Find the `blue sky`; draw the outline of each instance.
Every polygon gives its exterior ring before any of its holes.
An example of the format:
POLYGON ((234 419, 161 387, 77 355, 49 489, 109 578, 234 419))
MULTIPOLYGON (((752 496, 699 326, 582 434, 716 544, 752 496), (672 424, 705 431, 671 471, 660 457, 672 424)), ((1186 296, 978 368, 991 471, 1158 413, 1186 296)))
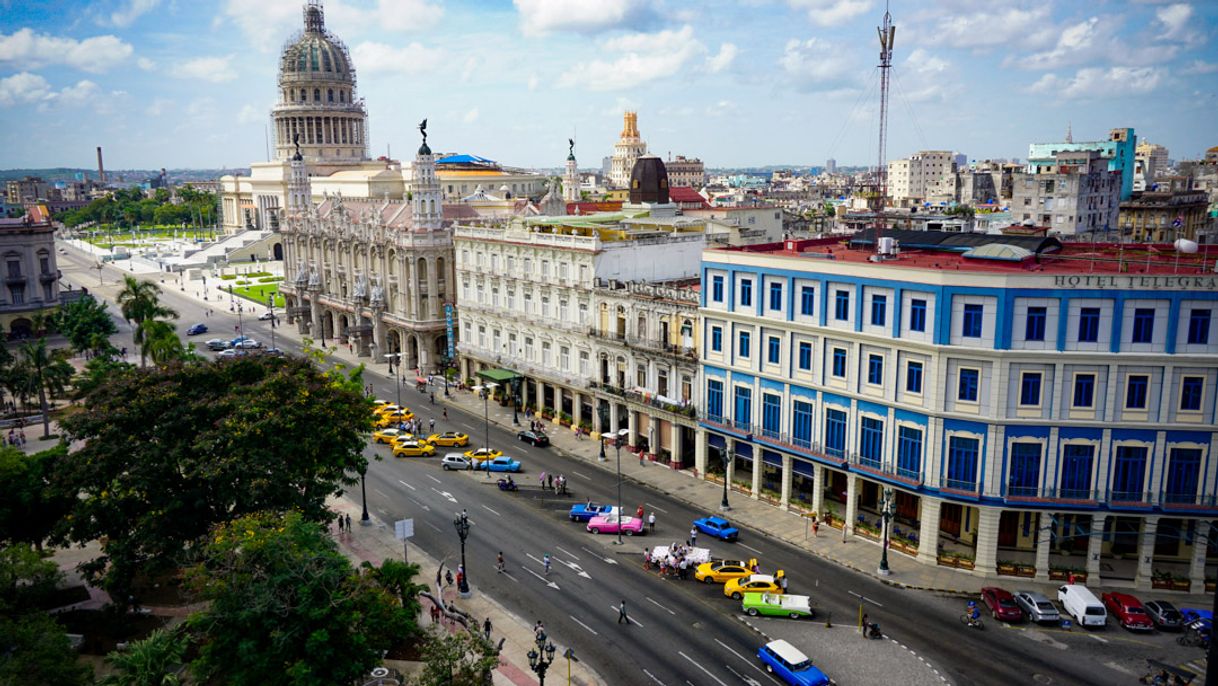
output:
MULTIPOLYGON (((711 167, 775 164, 872 164, 876 158, 877 26, 885 9, 880 0, 332 0, 325 3, 328 27, 351 48, 368 108, 373 152, 401 157, 417 143, 416 122, 427 116, 431 143, 438 150, 470 152, 518 166, 561 166, 572 134, 581 166, 597 167, 619 135, 622 109, 638 109, 640 129, 653 153, 698 156, 711 167)), ((1026 156, 1028 142, 1060 140, 1069 122, 1076 140, 1103 138, 1111 127, 1133 126, 1141 138, 1168 146, 1173 158, 1195 157, 1218 141, 1218 53, 1215 43, 1218 2, 1133 0, 893 0, 891 7, 897 30, 888 151, 890 160, 920 149, 955 149, 974 159, 1026 156)), ((94 166, 94 146, 104 145, 108 168, 241 166, 264 157, 264 129, 274 100, 277 56, 285 40, 301 26, 301 0, 0 0, 0 167, 94 166)))

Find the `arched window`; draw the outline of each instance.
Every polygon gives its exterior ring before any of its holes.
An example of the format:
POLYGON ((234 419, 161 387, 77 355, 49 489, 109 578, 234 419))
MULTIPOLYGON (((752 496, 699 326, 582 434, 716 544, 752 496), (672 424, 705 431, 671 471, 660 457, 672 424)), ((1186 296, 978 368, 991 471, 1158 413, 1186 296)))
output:
POLYGON ((327 50, 321 52, 322 58, 323 70, 327 72, 332 71, 329 51, 327 50))
POLYGON ((334 93, 333 89, 328 89, 327 94, 327 101, 332 103, 333 101, 334 103, 334 93))
POLYGON ((314 89, 313 98, 314 102, 320 102, 321 100, 320 91, 319 87, 314 89))
POLYGON ((345 102, 345 91, 341 90, 339 92, 339 102, 345 102))
POLYGON ((303 102, 307 101, 307 93, 306 89, 302 88, 300 91, 300 101, 303 102))

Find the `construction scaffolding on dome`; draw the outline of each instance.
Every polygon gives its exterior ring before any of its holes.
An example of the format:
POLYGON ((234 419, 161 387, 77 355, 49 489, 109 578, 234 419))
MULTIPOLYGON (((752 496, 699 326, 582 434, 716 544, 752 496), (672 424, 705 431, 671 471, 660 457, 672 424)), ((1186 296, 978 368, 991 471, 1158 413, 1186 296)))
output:
POLYGON ((499 164, 496 161, 474 155, 466 154, 454 154, 437 159, 435 165, 461 166, 465 166, 481 168, 499 168, 499 164))

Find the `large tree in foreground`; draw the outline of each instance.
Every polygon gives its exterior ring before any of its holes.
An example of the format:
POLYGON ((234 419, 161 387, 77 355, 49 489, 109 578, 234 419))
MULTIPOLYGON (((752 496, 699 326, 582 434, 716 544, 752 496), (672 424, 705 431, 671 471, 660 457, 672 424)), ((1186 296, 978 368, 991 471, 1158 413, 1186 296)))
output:
POLYGON ((192 666, 197 676, 205 683, 259 686, 272 683, 299 686, 329 686, 349 683, 379 664, 382 652, 415 630, 414 616, 370 574, 358 572, 340 552, 324 526, 303 520, 298 514, 261 513, 240 519, 215 529, 198 565, 190 571, 189 580, 209 606, 187 621, 199 645, 199 656, 192 666))
POLYGON ((260 510, 299 510, 308 521, 328 520, 325 500, 367 467, 362 452, 371 420, 367 400, 360 395, 360 377, 322 371, 300 358, 247 357, 210 363, 180 364, 123 372, 101 381, 83 399, 84 409, 64 418, 61 423, 68 436, 84 443, 56 473, 55 487, 76 496, 74 509, 59 531, 60 538, 76 542, 103 540, 101 557, 83 566, 90 578, 102 577, 112 596, 125 601, 136 570, 153 574, 180 564, 182 555, 214 525, 260 510))

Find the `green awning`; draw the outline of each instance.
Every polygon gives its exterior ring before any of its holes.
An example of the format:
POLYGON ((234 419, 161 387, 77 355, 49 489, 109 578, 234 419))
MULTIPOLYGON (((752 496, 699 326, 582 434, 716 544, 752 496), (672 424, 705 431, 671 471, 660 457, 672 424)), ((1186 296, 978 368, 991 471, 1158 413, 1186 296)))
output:
POLYGON ((522 376, 513 370, 501 368, 478 371, 477 376, 488 381, 499 383, 508 383, 513 379, 522 376))

